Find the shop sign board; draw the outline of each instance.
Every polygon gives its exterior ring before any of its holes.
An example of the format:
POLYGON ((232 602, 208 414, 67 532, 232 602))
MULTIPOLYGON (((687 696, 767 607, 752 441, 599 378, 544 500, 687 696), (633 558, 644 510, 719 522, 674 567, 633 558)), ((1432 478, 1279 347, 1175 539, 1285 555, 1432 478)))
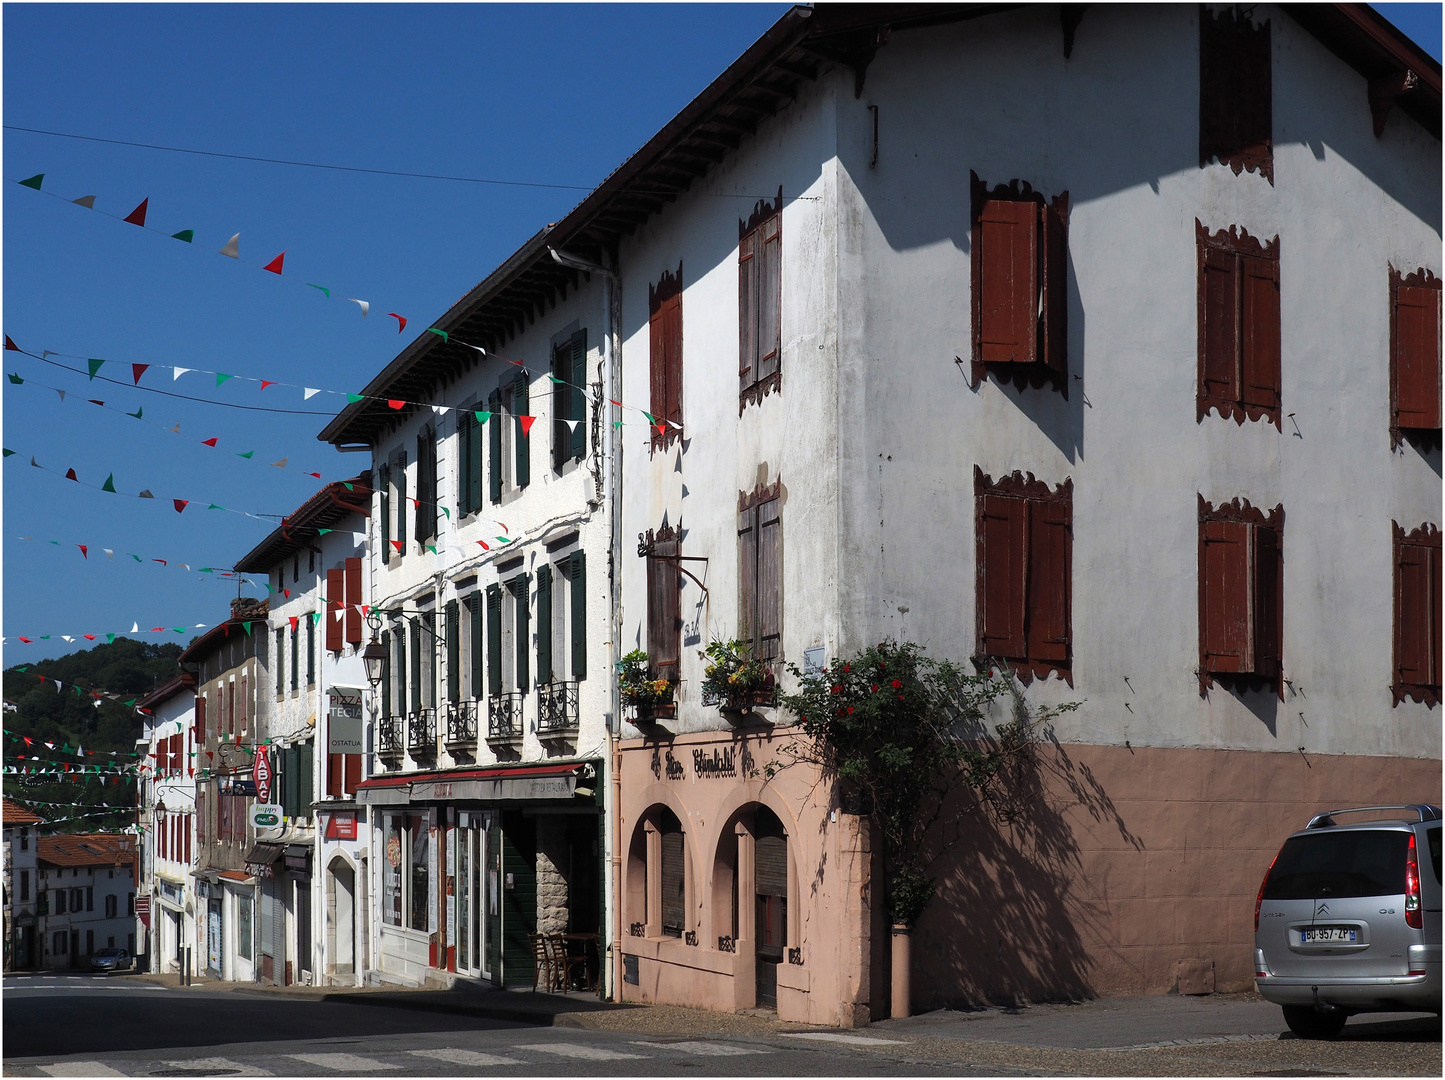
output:
POLYGON ((254 830, 279 828, 282 823, 283 807, 277 804, 257 803, 250 808, 250 822, 254 830))
POLYGON ((328 754, 359 754, 364 752, 364 732, 361 689, 334 685, 329 689, 328 728, 328 754))
POLYGON ((256 791, 256 796, 261 803, 269 803, 271 790, 272 771, 267 750, 263 747, 257 747, 253 764, 252 777, 256 791))

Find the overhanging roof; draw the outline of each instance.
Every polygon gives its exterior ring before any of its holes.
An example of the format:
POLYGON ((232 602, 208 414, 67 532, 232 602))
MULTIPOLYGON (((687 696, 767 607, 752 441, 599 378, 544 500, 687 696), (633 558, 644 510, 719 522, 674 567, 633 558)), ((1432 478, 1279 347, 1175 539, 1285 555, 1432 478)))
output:
POLYGON ((234 565, 238 572, 269 573, 272 568, 298 552, 311 549, 319 536, 319 530, 332 528, 352 514, 369 516, 372 491, 369 469, 348 480, 329 483, 291 514, 283 518, 281 524, 246 555, 234 565))
MULTIPOLYGON (((715 80, 559 222, 543 228, 432 325, 471 344, 492 350, 576 290, 587 275, 554 262, 548 249, 554 247, 602 266, 624 238, 726 158, 761 122, 795 100, 802 84, 815 80, 827 62, 852 66, 860 89, 867 66, 892 31, 960 21, 1018 8, 1020 4, 827 3, 793 7, 715 80)), ((1441 66, 1366 4, 1291 4, 1280 7, 1368 80, 1387 79, 1408 69, 1418 75, 1418 85, 1398 99, 1399 107, 1439 139, 1441 130, 1441 66)), ((483 361, 476 351, 424 331, 363 389, 363 400, 348 405, 320 432, 318 439, 340 446, 368 446, 417 408, 413 403, 393 411, 386 399, 423 402, 483 361)), ((1063 19, 1076 21, 1086 5, 1064 5, 1063 19)))

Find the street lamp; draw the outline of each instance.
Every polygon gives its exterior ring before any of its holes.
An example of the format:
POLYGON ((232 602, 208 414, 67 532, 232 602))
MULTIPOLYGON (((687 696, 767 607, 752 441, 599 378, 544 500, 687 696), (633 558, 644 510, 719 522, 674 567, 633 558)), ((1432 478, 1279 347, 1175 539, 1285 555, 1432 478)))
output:
POLYGON ((377 689, 383 675, 386 652, 385 647, 378 641, 377 634, 381 625, 381 617, 369 612, 366 619, 372 631, 371 641, 365 646, 362 655, 368 681, 373 691, 377 689))

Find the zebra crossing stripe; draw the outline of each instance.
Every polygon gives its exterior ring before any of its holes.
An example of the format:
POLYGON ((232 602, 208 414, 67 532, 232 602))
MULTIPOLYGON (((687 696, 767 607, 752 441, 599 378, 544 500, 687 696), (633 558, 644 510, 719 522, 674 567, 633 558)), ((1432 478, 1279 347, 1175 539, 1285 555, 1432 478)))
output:
POLYGON ((211 1057, 185 1060, 168 1060, 163 1063, 169 1068, 193 1070, 205 1070, 249 1076, 271 1076, 275 1074, 254 1065, 246 1065, 221 1057, 211 1057))
POLYGON ((518 1065, 523 1063, 515 1059, 469 1050, 453 1048, 439 1048, 437 1049, 423 1049, 408 1051, 413 1055, 424 1057, 464 1066, 477 1068, 510 1065, 518 1065))
POLYGON ((346 1053, 315 1053, 311 1054, 289 1054, 285 1056, 301 1061, 314 1066, 348 1074, 394 1069, 399 1069, 399 1065, 378 1061, 374 1059, 346 1053))
POLYGON ((675 1050, 696 1056, 712 1056, 716 1057, 749 1055, 767 1053, 767 1049, 741 1046, 732 1044, 698 1041, 683 1041, 662 1043, 641 1041, 635 1041, 634 1045, 650 1047, 659 1050, 675 1050))
POLYGON ((41 1072, 52 1077, 118 1077, 126 1075, 97 1061, 59 1062, 52 1065, 39 1067, 41 1072))
POLYGON ((590 1061, 606 1061, 638 1059, 643 1056, 596 1047, 575 1044, 557 1043, 546 1044, 519 1045, 512 1049, 590 1061))
POLYGON ((817 1041, 832 1042, 848 1045, 868 1046, 875 1045, 905 1045, 908 1040, 897 1040, 829 1032, 792 1032, 784 1033, 783 1037, 817 1041))

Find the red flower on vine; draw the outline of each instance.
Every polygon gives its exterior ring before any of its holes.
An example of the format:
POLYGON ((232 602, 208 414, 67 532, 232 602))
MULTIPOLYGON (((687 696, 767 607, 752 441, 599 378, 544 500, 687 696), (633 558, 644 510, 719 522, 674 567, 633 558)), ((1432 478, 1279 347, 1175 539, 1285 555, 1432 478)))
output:
POLYGON ((900 689, 902 685, 900 680, 896 679, 892 681, 892 687, 895 689, 900 689))
POLYGON ((871 685, 871 692, 875 693, 879 690, 879 686, 876 684, 871 685))

